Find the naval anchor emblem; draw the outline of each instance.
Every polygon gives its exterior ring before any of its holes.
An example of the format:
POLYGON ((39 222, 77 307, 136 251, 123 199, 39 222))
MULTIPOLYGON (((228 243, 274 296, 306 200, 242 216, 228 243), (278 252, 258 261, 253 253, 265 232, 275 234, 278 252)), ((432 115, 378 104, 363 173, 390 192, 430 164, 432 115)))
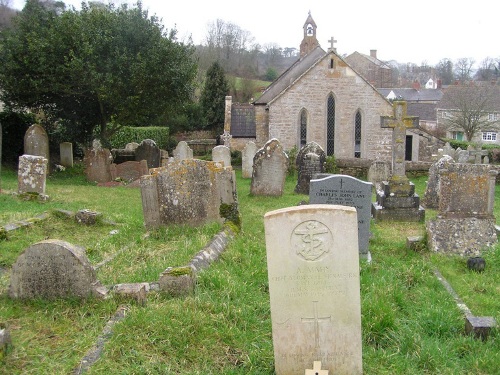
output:
POLYGON ((294 249, 298 255, 307 261, 314 261, 319 259, 329 252, 332 241, 332 236, 330 230, 323 223, 313 220, 307 221, 300 224, 293 230, 291 242, 294 249))

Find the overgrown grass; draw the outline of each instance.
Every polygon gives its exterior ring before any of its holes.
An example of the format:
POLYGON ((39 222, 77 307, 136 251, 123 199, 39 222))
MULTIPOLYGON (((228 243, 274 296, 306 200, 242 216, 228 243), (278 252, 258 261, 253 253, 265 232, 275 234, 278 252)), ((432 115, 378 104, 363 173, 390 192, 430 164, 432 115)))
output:
MULTIPOLYGON (((47 184, 48 203, 19 201, 9 194, 0 194, 0 224, 31 217, 39 213, 56 209, 76 210, 86 208, 103 213, 104 222, 94 227, 82 227, 58 214, 52 214, 47 220, 9 234, 8 240, 0 244, 0 310, 0 320, 10 328, 13 348, 0 366, 0 374, 69 374, 94 344, 106 323, 118 308, 118 301, 15 301, 7 297, 9 267, 27 246, 48 237, 55 237, 84 247, 93 265, 109 260, 98 271, 98 279, 106 284, 157 280, 160 272, 168 266, 184 265, 221 227, 216 223, 199 228, 180 226, 166 228, 146 234, 143 224, 140 191, 126 187, 102 188, 86 183, 79 173, 52 175, 47 184)), ((237 170, 238 195, 243 222, 241 232, 230 244, 219 260, 199 274, 195 295, 185 298, 170 298, 161 294, 149 293, 146 307, 130 302, 125 319, 116 325, 101 357, 90 370, 88 374, 274 374, 264 233, 263 215, 270 210, 297 205, 308 196, 294 194, 295 177, 288 177, 283 198, 249 196, 250 184, 237 170)), ((424 223, 373 223, 370 244, 373 262, 361 262, 363 357, 364 374, 497 374, 500 361, 500 340, 496 331, 485 343, 464 334, 464 320, 461 312, 433 274, 433 269, 437 266, 475 315, 492 316, 500 322, 500 251, 498 247, 486 252, 487 270, 480 274, 468 271, 463 258, 433 254, 426 250, 412 251, 406 248, 406 237, 425 234, 424 223)), ((2 189, 15 191, 17 184, 14 172, 2 169, 2 189)), ((425 188, 425 178, 412 179, 421 197, 425 188)), ((495 214, 500 215, 500 197, 497 190, 495 214)), ((426 217, 433 216, 436 212, 428 211, 426 217)))

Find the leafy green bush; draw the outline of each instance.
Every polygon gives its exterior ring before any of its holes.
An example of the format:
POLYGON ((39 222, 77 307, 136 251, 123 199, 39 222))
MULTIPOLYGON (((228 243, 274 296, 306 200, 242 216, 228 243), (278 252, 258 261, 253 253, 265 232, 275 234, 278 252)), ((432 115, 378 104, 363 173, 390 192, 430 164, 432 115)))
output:
POLYGON ((129 126, 120 128, 109 140, 111 148, 124 148, 127 143, 135 142, 140 143, 146 139, 151 139, 162 149, 166 149, 169 144, 169 128, 165 127, 127 127, 129 126))
POLYGON ((289 161, 287 172, 288 176, 293 176, 297 172, 296 161, 298 150, 297 146, 294 146, 294 147, 285 153, 288 155, 289 161))
POLYGON ((338 173, 338 168, 336 162, 335 156, 333 155, 329 156, 327 156, 325 162, 325 173, 335 174, 338 173))
POLYGON ((453 139, 448 139, 447 141, 450 145, 452 148, 456 149, 460 147, 463 150, 467 149, 467 148, 470 144, 470 142, 466 141, 455 140, 453 139))

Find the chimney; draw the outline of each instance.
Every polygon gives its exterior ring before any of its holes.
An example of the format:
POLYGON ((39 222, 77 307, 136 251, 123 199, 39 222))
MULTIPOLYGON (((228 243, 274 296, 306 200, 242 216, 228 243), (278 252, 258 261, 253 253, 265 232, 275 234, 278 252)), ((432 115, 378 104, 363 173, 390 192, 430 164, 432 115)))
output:
POLYGON ((421 87, 419 82, 416 79, 413 83, 413 89, 418 90, 420 90, 421 87))
POLYGON ((370 56, 373 58, 377 59, 377 50, 373 49, 374 50, 370 50, 370 56))
POLYGON ((439 79, 437 81, 437 89, 442 89, 442 81, 443 80, 439 79))

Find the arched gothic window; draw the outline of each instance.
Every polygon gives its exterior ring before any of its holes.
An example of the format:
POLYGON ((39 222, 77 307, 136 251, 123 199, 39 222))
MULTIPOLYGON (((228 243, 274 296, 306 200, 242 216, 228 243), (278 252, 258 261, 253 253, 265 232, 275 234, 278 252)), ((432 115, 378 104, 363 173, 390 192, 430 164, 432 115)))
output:
POLYGON ((354 157, 357 158, 361 158, 361 152, 362 122, 362 117, 360 112, 359 109, 356 113, 355 117, 354 138, 354 157))
POLYGON ((303 108, 300 113, 300 131, 299 137, 300 141, 299 148, 301 148, 306 145, 307 141, 307 111, 303 108))
POLYGON ((334 154, 335 129, 335 100, 333 94, 329 94, 327 101, 327 143, 326 141, 327 147, 327 155, 329 156, 334 154))

